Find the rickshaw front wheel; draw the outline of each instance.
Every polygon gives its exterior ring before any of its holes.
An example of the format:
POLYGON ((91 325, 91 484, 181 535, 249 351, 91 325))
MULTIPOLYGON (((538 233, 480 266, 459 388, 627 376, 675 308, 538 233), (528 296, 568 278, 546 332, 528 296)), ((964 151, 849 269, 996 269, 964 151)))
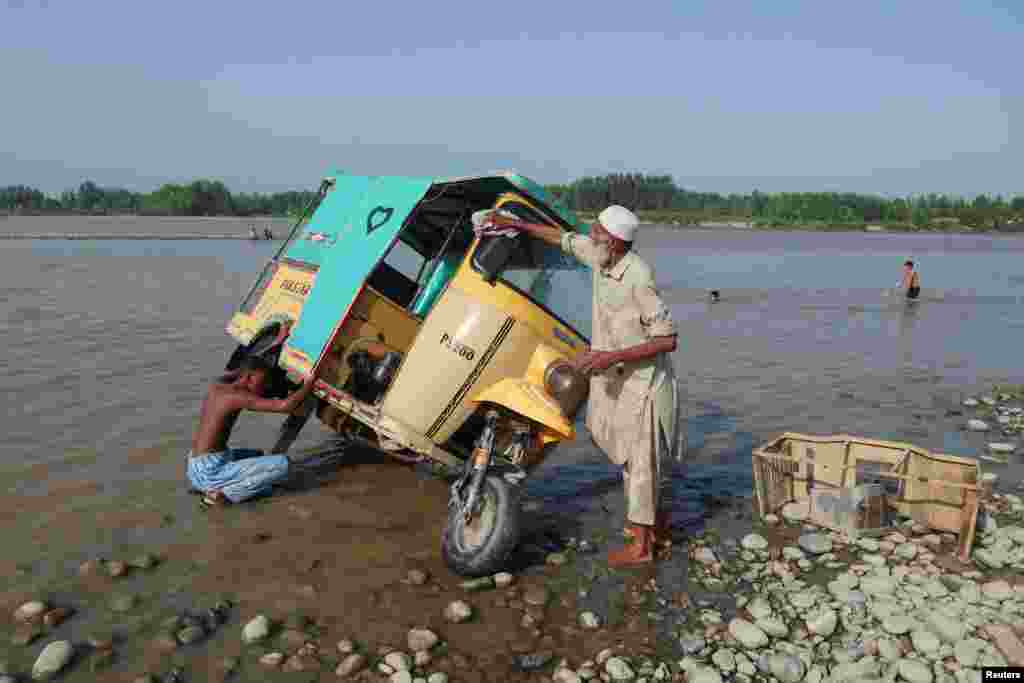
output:
POLYGON ((442 539, 442 554, 448 567, 458 574, 471 577, 488 575, 501 571, 519 540, 519 488, 500 477, 489 474, 481 487, 478 511, 467 524, 459 506, 449 506, 447 520, 442 539))

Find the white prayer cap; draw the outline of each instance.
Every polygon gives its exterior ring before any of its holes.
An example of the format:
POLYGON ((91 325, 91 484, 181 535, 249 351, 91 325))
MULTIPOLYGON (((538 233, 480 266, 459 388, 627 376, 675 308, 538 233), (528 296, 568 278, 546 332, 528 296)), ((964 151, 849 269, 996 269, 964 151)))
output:
POLYGON ((612 205, 603 210, 598 217, 600 224, 612 235, 625 242, 632 242, 639 223, 637 216, 632 212, 624 207, 617 205, 612 205))

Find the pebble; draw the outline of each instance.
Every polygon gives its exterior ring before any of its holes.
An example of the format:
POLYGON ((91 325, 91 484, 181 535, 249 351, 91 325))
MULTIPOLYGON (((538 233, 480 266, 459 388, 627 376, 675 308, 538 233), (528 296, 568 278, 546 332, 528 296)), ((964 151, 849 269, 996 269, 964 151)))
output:
POLYGON ((495 574, 493 578, 495 586, 499 588, 506 588, 514 583, 515 578, 513 574, 506 572, 502 572, 495 574))
POLYGON ((353 653, 345 657, 339 664, 335 672, 338 677, 349 677, 361 671, 366 667, 367 661, 364 655, 357 653, 353 653))
POLYGON ((147 570, 155 566, 159 563, 159 559, 154 554, 145 553, 131 560, 128 564, 132 567, 140 569, 147 570))
POLYGON ((746 649, 755 649, 768 644, 769 640, 767 635, 761 628, 750 622, 737 617, 730 622, 728 629, 730 634, 743 645, 746 649))
POLYGON ((769 617, 758 619, 754 624, 770 636, 778 638, 782 638, 788 635, 788 628, 783 620, 769 617))
POLYGON ((1003 442, 988 443, 989 450, 994 453, 1005 454, 1013 454, 1016 450, 1016 444, 1003 442))
POLYGON ((578 620, 581 627, 588 630, 595 630, 601 627, 601 618, 593 612, 587 611, 580 614, 578 620))
POLYGON ((97 557, 83 562, 79 567, 79 574, 82 576, 89 576, 97 574, 103 566, 103 561, 97 557))
POLYGON ((777 525, 780 521, 779 517, 775 514, 769 513, 764 518, 765 523, 769 525, 769 526, 773 526, 777 525))
POLYGON ((512 660, 513 667, 521 671, 535 671, 545 667, 554 656, 549 652, 536 652, 533 653, 513 655, 512 660))
POLYGON ((887 632, 894 635, 901 635, 907 633, 915 626, 915 622, 912 618, 905 615, 891 615, 882 620, 882 628, 887 632))
POLYGON ((23 604, 14 611, 13 616, 15 621, 26 622, 35 620, 39 618, 48 610, 48 606, 43 601, 31 601, 23 604))
POLYGON ((1004 580, 999 580, 986 583, 981 586, 981 592, 987 598, 1000 601, 1007 600, 1013 597, 1014 593, 1013 588, 1004 580))
POLYGON ((270 621, 265 615, 259 615, 246 624, 243 629, 243 641, 251 644, 265 639, 270 634, 270 621))
POLYGON ((406 580, 409 584, 418 586, 426 584, 429 578, 428 572, 418 569, 412 569, 407 572, 407 576, 406 580))
POLYGON ((708 565, 713 564, 718 561, 718 559, 712 549, 707 546, 699 546, 694 552, 694 560, 703 564, 708 565))
POLYGON ((444 611, 444 618, 448 621, 454 623, 461 623, 469 619, 472 615, 472 607, 463 601, 458 600, 449 604, 444 611))
POLYGON ((926 665, 919 661, 911 659, 901 659, 898 664, 898 671, 900 676, 911 683, 931 683, 933 679, 933 674, 931 669, 926 665))
POLYGON ((912 543, 901 543, 894 549, 894 554, 903 559, 908 560, 912 560, 918 554, 918 549, 916 545, 912 543))
POLYGON ((749 551, 762 551, 768 548, 768 541, 762 536, 752 533, 743 537, 741 544, 743 548, 749 551))
POLYGON ((48 644, 39 655, 32 668, 32 679, 37 680, 48 680, 60 672, 70 661, 74 653, 74 649, 71 643, 67 641, 55 641, 48 644))
POLYGON ((975 407, 979 405, 979 400, 972 398, 968 398, 963 401, 963 405, 966 407, 975 407))
POLYGON ((827 608, 811 616, 806 620, 807 628, 812 634, 828 637, 834 632, 838 623, 838 618, 836 612, 831 609, 827 608))
POLYGON ((112 577, 120 577, 125 575, 128 571, 128 566, 125 562, 118 560, 111 560, 106 563, 106 567, 108 574, 112 577))
POLYGON ((205 636, 205 632, 203 628, 196 626, 188 626, 177 633, 177 638, 182 644, 186 645, 194 643, 200 640, 205 636))
POLYGON ((705 666, 697 666, 687 672, 687 680, 691 683, 722 683, 722 678, 720 673, 714 668, 705 666))
POLYGON ((912 643, 915 649, 919 652, 927 655, 931 655, 935 653, 939 650, 941 643, 937 636, 929 631, 921 630, 916 630, 911 633, 912 643))
POLYGON ((970 419, 967 423, 967 429, 973 431, 985 431, 989 430, 989 425, 985 422, 981 420, 977 419, 970 419))
POLYGON ((831 552, 833 545, 831 538, 827 535, 820 533, 812 533, 808 534, 804 534, 799 537, 798 544, 801 549, 812 555, 819 555, 831 552))
POLYGON ((111 602, 110 606, 113 611, 122 613, 130 611, 138 604, 138 599, 135 595, 130 594, 126 595, 116 596, 111 602))
POLYGON ((395 651, 388 654, 384 657, 384 663, 394 671, 408 671, 412 669, 412 658, 404 652, 395 651))
POLYGON ((605 670, 612 681, 632 681, 635 677, 635 673, 627 662, 623 658, 613 656, 608 659, 604 665, 605 670))
POLYGON ((431 674, 427 679, 427 683, 448 683, 448 675, 443 672, 436 672, 431 674))
POLYGON ((272 652, 259 657, 259 663, 267 667, 274 668, 279 667, 285 659, 285 654, 278 652, 272 652))

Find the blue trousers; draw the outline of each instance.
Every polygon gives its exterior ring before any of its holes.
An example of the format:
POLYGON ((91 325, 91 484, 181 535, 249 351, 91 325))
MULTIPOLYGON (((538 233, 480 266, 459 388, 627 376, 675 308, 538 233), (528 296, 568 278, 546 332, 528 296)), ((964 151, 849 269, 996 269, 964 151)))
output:
POLYGON ((230 448, 224 451, 194 455, 190 453, 187 462, 187 476, 192 486, 201 491, 221 490, 231 503, 237 503, 270 491, 274 483, 279 482, 287 476, 290 462, 285 455, 264 455, 263 451, 254 449, 234 449, 230 448))

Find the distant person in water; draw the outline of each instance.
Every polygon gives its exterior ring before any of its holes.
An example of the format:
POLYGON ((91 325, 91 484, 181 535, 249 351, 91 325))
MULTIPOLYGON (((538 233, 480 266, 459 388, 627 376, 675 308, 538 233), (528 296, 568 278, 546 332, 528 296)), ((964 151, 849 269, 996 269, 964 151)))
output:
POLYGON ((250 231, 250 235, 251 239, 255 240, 259 239, 255 226, 251 225, 249 227, 250 231))
POLYGON ((711 290, 709 295, 711 303, 716 303, 720 301, 720 292, 717 290, 711 290))
POLYGON ((264 231, 264 235, 267 241, 268 240, 272 240, 273 238, 273 234, 269 228, 270 227, 265 227, 264 231))
POLYGON ((904 264, 903 275, 900 284, 900 288, 905 290, 906 298, 910 300, 914 300, 918 298, 920 294, 920 279, 919 275, 915 270, 914 262, 908 259, 904 264))
MULTIPOLYGON (((228 443, 232 429, 240 412, 246 409, 258 412, 290 414, 300 406, 313 390, 316 374, 312 374, 301 387, 285 399, 270 399, 264 397, 271 368, 260 356, 248 356, 239 369, 227 372, 217 382, 211 383, 201 407, 199 421, 187 459, 186 475, 193 488, 203 493, 203 503, 208 506, 241 502, 258 495, 268 493, 274 484, 282 480, 289 474, 290 461, 285 454, 264 455, 261 450, 229 448, 228 443)), ((287 336, 289 328, 285 326, 275 343, 282 343, 287 336)))

